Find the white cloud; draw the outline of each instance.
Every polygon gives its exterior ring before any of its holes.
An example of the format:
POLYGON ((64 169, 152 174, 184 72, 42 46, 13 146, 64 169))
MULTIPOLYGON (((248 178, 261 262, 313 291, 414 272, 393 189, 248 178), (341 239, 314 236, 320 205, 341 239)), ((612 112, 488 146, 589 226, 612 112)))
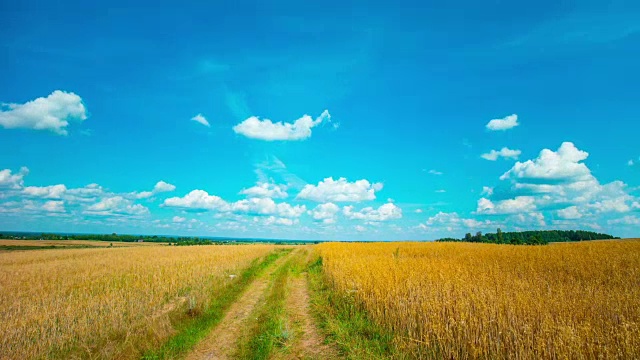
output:
POLYGON ((173 192, 176 188, 173 184, 167 183, 163 181, 159 181, 154 187, 151 191, 134 192, 129 194, 137 199, 146 199, 163 192, 173 192))
POLYGON ((463 228, 469 230, 490 228, 496 226, 496 224, 489 220, 481 221, 469 218, 461 218, 456 212, 450 213, 439 212, 439 213, 431 217, 423 224, 418 225, 418 228, 422 230, 439 230, 444 229, 450 232, 457 231, 461 231, 463 228))
POLYGON ((518 162, 500 177, 503 182, 491 192, 484 192, 484 197, 479 199, 476 214, 519 214, 506 218, 512 223, 521 223, 524 228, 535 226, 542 227, 546 223, 543 214, 539 211, 549 211, 558 215, 558 220, 553 220, 553 224, 557 226, 573 227, 577 226, 594 228, 600 226, 597 222, 605 221, 613 213, 626 213, 634 210, 634 206, 640 199, 630 194, 626 184, 621 181, 615 181, 602 185, 593 175, 584 162, 588 157, 588 153, 577 148, 571 142, 565 142, 555 151, 543 149, 537 158, 523 162, 518 162), (574 223, 577 219, 582 219, 580 223, 574 223))
POLYGON ((519 125, 518 121, 518 117, 516 114, 512 114, 501 119, 492 119, 487 123, 486 128, 493 131, 506 130, 510 129, 519 125))
POLYGON ((631 198, 627 196, 621 196, 616 198, 611 199, 607 199, 593 203, 588 205, 588 207, 594 209, 597 213, 608 212, 618 212, 622 213, 631 211, 631 207, 627 203, 631 198))
POLYGON ((624 216, 623 218, 610 220, 609 219, 608 224, 613 225, 640 225, 640 218, 639 218, 635 216, 627 215, 629 216, 624 216))
POLYGON ((633 160, 629 160, 627 164, 629 166, 633 166, 634 165, 634 161, 633 160))
POLYGON ((264 215, 277 215, 281 217, 299 217, 306 212, 306 206, 300 205, 293 206, 287 203, 275 203, 273 199, 267 198, 250 198, 248 199, 240 200, 231 204, 231 210, 234 212, 264 215))
POLYGON ((491 187, 484 186, 482 190, 481 195, 484 195, 489 196, 493 195, 494 189, 495 188, 491 187))
POLYGON ((528 212, 536 209, 535 201, 534 197, 528 196, 518 196, 517 198, 504 200, 494 203, 490 200, 486 198, 482 198, 478 200, 477 208, 476 212, 479 214, 512 214, 522 212, 528 212))
POLYGON ((356 231, 361 232, 365 232, 367 230, 364 226, 360 225, 356 225, 355 228, 356 231))
POLYGON ((48 212, 60 213, 65 212, 64 203, 63 201, 47 201, 44 205, 43 203, 42 209, 48 212))
POLYGON ((319 117, 314 120, 308 115, 304 115, 293 123, 286 123, 280 122, 274 123, 268 119, 261 120, 257 117, 253 116, 245 120, 232 128, 235 132, 249 138, 268 141, 303 140, 309 138, 312 133, 312 128, 320 124, 324 121, 330 121, 331 116, 327 109, 319 117))
POLYGON ((315 209, 308 212, 315 220, 320 220, 326 224, 330 224, 335 222, 337 213, 340 211, 340 208, 336 205, 332 203, 319 204, 315 209))
POLYGON ((190 119, 193 121, 195 121, 207 127, 210 127, 210 125, 206 118, 201 114, 197 114, 197 115, 190 119))
POLYGON ((299 217, 306 212, 306 206, 302 205, 293 206, 287 203, 276 203, 272 198, 253 198, 245 199, 230 203, 219 197, 214 195, 209 195, 205 190, 194 190, 183 197, 174 197, 165 200, 162 206, 196 210, 213 210, 222 213, 239 213, 261 215, 275 215, 288 218, 299 217))
POLYGON ((563 209, 557 211, 557 214, 560 218, 568 220, 579 219, 583 217, 583 216, 580 212, 577 206, 572 206, 567 208, 563 209))
POLYGON ((171 192, 175 190, 176 188, 174 185, 167 183, 163 181, 159 181, 154 187, 153 192, 156 193, 167 192, 171 192))
POLYGON ((430 174, 439 176, 444 174, 443 173, 439 171, 432 169, 427 172, 430 174))
POLYGON ((24 177, 29 173, 29 169, 26 167, 22 167, 18 173, 12 174, 12 171, 9 169, 0 170, 0 188, 4 188, 17 190, 22 188, 24 184, 24 177))
POLYGON ((64 196, 65 200, 72 202, 89 202, 93 201, 104 194, 104 189, 100 185, 93 183, 81 188, 67 189, 64 196))
POLYGON ((135 204, 131 201, 121 196, 111 196, 103 199, 97 203, 90 206, 86 209, 86 213, 97 215, 145 215, 149 214, 149 209, 139 204, 135 204))
POLYGON ((181 223, 186 221, 186 218, 178 216, 174 216, 172 219, 173 222, 176 223, 181 223))
POLYGON ((437 190, 434 192, 439 193, 446 193, 446 190, 442 189, 438 189, 440 190, 437 190))
POLYGON ((296 197, 300 199, 306 199, 318 202, 357 202, 376 199, 375 192, 380 191, 383 187, 382 183, 372 183, 364 179, 353 182, 349 182, 344 178, 340 178, 336 181, 332 177, 326 178, 317 185, 306 185, 296 197))
POLYGON ((240 193, 249 197, 257 197, 280 198, 285 198, 289 195, 286 192, 286 186, 282 185, 273 184, 264 182, 259 182, 258 184, 252 187, 247 189, 243 189, 240 193))
POLYGON ((421 209, 416 209, 415 212, 416 213, 421 214, 419 213, 423 213, 423 210, 421 209))
POLYGON ((481 228, 484 227, 491 226, 491 222, 489 220, 481 221, 474 219, 461 219, 461 224, 462 222, 463 226, 469 229, 481 228))
POLYGON ((59 199, 63 197, 67 190, 66 186, 63 184, 57 184, 59 185, 54 185, 42 187, 31 186, 23 188, 23 193, 28 196, 32 197, 36 197, 54 199, 59 199))
POLYGON ((536 179, 559 180, 568 180, 590 177, 590 172, 586 165, 582 163, 589 155, 587 152, 577 149, 573 143, 569 142, 564 142, 556 152, 548 149, 543 149, 540 153, 537 159, 525 161, 524 163, 518 162, 508 171, 500 177, 500 180, 511 179, 536 179))
POLYGON ((205 210, 219 210, 223 211, 229 208, 229 204, 220 197, 213 195, 209 195, 206 191, 197 189, 192 191, 183 197, 174 197, 166 199, 163 204, 165 206, 183 208, 205 210))
POLYGON ((343 209, 343 213, 347 218, 351 219, 355 219, 369 221, 385 221, 393 219, 398 219, 402 217, 402 211, 399 207, 392 203, 387 203, 376 209, 372 207, 368 207, 364 208, 359 211, 353 211, 354 207, 352 206, 345 206, 343 209))
POLYGON ((500 156, 504 159, 517 159, 521 154, 521 150, 516 150, 510 149, 504 146, 500 151, 492 150, 488 153, 483 154, 480 156, 484 159, 491 161, 496 161, 500 156))
POLYGON ((299 223, 299 219, 281 218, 273 216, 270 216, 264 220, 264 225, 268 226, 271 225, 276 225, 291 226, 295 224, 299 223))
POLYGON ((517 225, 526 229, 529 229, 533 227, 542 227, 546 226, 544 215, 539 212, 533 211, 531 212, 525 212, 516 214, 511 216, 507 218, 507 222, 513 224, 517 225))
POLYGON ((20 128, 24 128, 38 130, 48 130, 60 135, 67 135, 67 129, 66 128, 69 124, 69 120, 77 120, 82 121, 87 119, 87 115, 86 110, 81 98, 77 95, 71 92, 67 92, 56 90, 45 98, 41 97, 23 104, 1 104, 0 109, 0 125, 7 129, 20 128))

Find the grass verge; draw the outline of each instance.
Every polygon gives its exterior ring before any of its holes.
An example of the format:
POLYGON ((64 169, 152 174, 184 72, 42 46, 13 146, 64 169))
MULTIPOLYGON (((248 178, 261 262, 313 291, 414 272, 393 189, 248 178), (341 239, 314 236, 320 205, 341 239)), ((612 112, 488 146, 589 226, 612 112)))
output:
POLYGON ((242 272, 236 281, 223 289, 219 295, 213 299, 205 311, 197 317, 187 317, 176 325, 177 333, 168 339, 160 348, 146 352, 142 358, 146 360, 167 359, 177 358, 185 354, 189 351, 201 340, 209 333, 212 328, 220 322, 229 306, 234 303, 251 282, 266 268, 274 262, 278 258, 291 251, 291 249, 281 249, 270 254, 261 261, 256 261, 249 267, 242 272))
POLYGON ((398 359, 409 358, 409 356, 403 356, 394 342, 394 335, 373 322, 368 316, 366 312, 359 307, 352 296, 340 294, 332 291, 322 271, 322 258, 318 257, 315 261, 311 262, 308 269, 308 275, 312 309, 318 323, 327 336, 327 341, 336 343, 342 355, 347 359, 398 359))

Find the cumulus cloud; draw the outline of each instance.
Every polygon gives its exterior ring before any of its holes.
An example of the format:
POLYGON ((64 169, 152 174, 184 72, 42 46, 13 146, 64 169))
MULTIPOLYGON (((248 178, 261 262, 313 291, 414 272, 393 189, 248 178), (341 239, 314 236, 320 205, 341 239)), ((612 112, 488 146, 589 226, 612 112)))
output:
POLYGON ((515 150, 507 148, 508 147, 504 147, 500 150, 492 150, 488 153, 483 154, 480 156, 484 159, 491 161, 495 161, 499 158, 508 159, 517 159, 521 154, 521 150, 515 150))
POLYGON ((287 123, 279 122, 275 123, 268 119, 261 120, 257 117, 253 116, 245 120, 232 128, 235 132, 249 138, 270 141, 303 140, 309 138, 312 134, 312 128, 320 124, 324 121, 330 122, 331 116, 328 110, 324 110, 320 116, 314 120, 309 115, 305 115, 292 123, 287 123))
POLYGON ((439 193, 446 193, 446 190, 442 189, 438 189, 440 190, 437 190, 434 192, 439 193))
MULTIPOLYGON (((512 215, 507 218, 507 222, 515 225, 521 229, 530 229, 533 227, 542 227, 546 226, 546 222, 543 214, 535 211, 525 212, 512 215)), ((515 229, 518 230, 518 228, 515 229)))
POLYGON ((477 208, 476 212, 479 214, 512 214, 522 212, 529 212, 536 209, 535 201, 534 197, 528 196, 521 196, 511 199, 503 200, 495 203, 485 197, 478 200, 477 208))
POLYGON ((30 197, 34 197, 55 199, 59 199, 63 197, 67 190, 66 186, 63 184, 54 185, 41 187, 32 186, 26 187, 22 190, 24 194, 30 197))
POLYGON ((579 219, 583 217, 577 206, 571 206, 564 209, 558 210, 557 213, 558 217, 567 220, 579 219))
POLYGON ((460 217, 458 213, 454 212, 450 213, 441 212, 429 218, 425 223, 418 225, 418 229, 425 230, 435 230, 444 229, 450 232, 456 231, 460 231, 464 229, 471 230, 478 229, 482 229, 495 226, 495 223, 489 220, 481 221, 476 219, 460 217))
POLYGON ((376 199, 375 192, 382 190, 384 184, 380 183, 370 183, 368 180, 364 179, 353 182, 349 182, 346 178, 340 178, 336 181, 331 177, 319 182, 317 186, 308 184, 302 189, 296 198, 310 200, 318 202, 357 202, 376 199))
POLYGON ((228 203, 218 196, 213 195, 209 195, 206 191, 197 189, 192 191, 183 197, 174 197, 166 199, 163 204, 164 206, 199 210, 223 210, 228 209, 228 203))
POLYGON ((148 191, 136 192, 130 193, 130 195, 137 199, 146 199, 163 192, 173 192, 176 188, 175 186, 169 183, 163 181, 159 181, 154 187, 152 191, 148 191))
POLYGON ((539 154, 538 158, 524 162, 518 162, 508 171, 500 177, 500 180, 511 179, 535 179, 558 180, 569 180, 583 178, 590 176, 590 172, 586 165, 582 163, 589 155, 587 152, 577 149, 573 143, 569 142, 564 142, 556 152, 548 149, 543 149, 539 154))
POLYGON ((280 198, 285 198, 289 195, 286 192, 286 186, 280 185, 264 182, 260 182, 252 187, 247 189, 243 189, 239 194, 245 195, 249 197, 257 197, 280 198))
POLYGON ((326 224, 333 224, 336 220, 336 215, 339 213, 340 209, 338 206, 333 203, 326 203, 318 205, 315 209, 308 212, 315 220, 321 221, 326 224))
POLYGON ((174 216, 172 219, 173 222, 176 223, 181 223, 186 221, 186 218, 178 216, 174 216))
POLYGON ((64 199, 68 201, 75 202, 89 202, 93 201, 104 194, 104 189, 100 185, 93 183, 80 188, 67 189, 64 195, 64 199))
POLYGON ((608 221, 608 224, 613 225, 640 225, 640 218, 636 216, 627 215, 619 219, 613 219, 608 221))
POLYGON ((604 221, 610 214, 634 211, 634 204, 640 200, 630 194, 626 184, 618 180, 607 184, 601 184, 593 175, 588 167, 584 162, 589 156, 588 152, 578 149, 573 143, 565 142, 555 151, 543 149, 536 158, 523 162, 518 162, 500 177, 501 183, 490 192, 483 192, 483 197, 479 199, 476 214, 512 214, 510 221, 523 223, 527 226, 542 226, 545 222, 542 211, 550 211, 556 214, 559 220, 554 220, 554 224, 559 226, 582 218, 581 226, 599 226, 595 221, 604 221), (520 219, 520 215, 527 218, 520 219))
POLYGON ((347 218, 352 219, 356 219, 361 220, 378 222, 379 221, 385 221, 393 219, 398 219, 402 217, 402 211, 399 207, 392 203, 387 203, 376 209, 372 207, 366 207, 358 211, 354 211, 354 206, 345 206, 343 209, 343 213, 347 218))
POLYGON ((269 216, 264 220, 263 224, 267 226, 272 225, 292 226, 293 225, 299 223, 298 219, 285 218, 281 218, 273 216, 269 216))
POLYGON ((258 215, 276 215, 280 217, 299 217, 306 212, 306 206, 302 205, 298 205, 294 206, 287 203, 276 203, 272 198, 263 198, 257 197, 245 199, 230 203, 219 197, 214 195, 209 195, 205 190, 194 190, 183 197, 175 197, 169 198, 164 201, 163 206, 180 208, 191 210, 213 210, 222 213, 238 213, 258 215))
POLYGON ((103 199, 87 208, 85 212, 88 214, 99 215, 145 215, 149 214, 149 209, 144 206, 139 204, 135 204, 131 201, 121 196, 111 196, 103 199))
POLYGON ((48 130, 60 135, 68 135, 67 127, 70 121, 73 120, 83 121, 87 119, 87 113, 81 98, 73 92, 68 92, 57 90, 46 97, 41 97, 23 104, 0 104, 0 125, 7 129, 22 128, 38 130, 48 130))
POLYGON ((430 174, 439 176, 444 174, 443 173, 434 169, 432 169, 427 172, 430 174))
POLYGON ((0 170, 0 188, 17 190, 22 188, 24 184, 24 177, 29 173, 29 169, 26 167, 22 167, 18 173, 14 173, 9 169, 0 170))
POLYGON ((416 209, 415 212, 416 213, 421 214, 419 213, 423 213, 423 210, 421 209, 416 209))
POLYGON ((60 213, 65 212, 64 203, 63 201, 55 201, 51 200, 53 201, 48 201, 43 204, 42 209, 48 212, 55 213, 60 213))
POLYGON ((624 196, 620 196, 615 198, 610 199, 606 199, 587 205, 588 208, 595 209, 596 213, 611 212, 618 212, 622 213, 631 211, 631 206, 627 202, 631 200, 631 197, 624 196))
POLYGON ((489 196, 493 195, 494 189, 495 188, 491 187, 484 186, 481 192, 481 195, 485 195, 489 196))
POLYGON ((267 215, 277 215, 281 217, 299 217, 306 212, 306 206, 302 205, 298 205, 294 206, 287 203, 276 203, 273 199, 267 198, 250 198, 248 199, 240 200, 231 204, 231 211, 235 212, 252 214, 267 215))
POLYGON ((176 188, 174 185, 167 183, 163 181, 159 181, 154 187, 153 191, 156 193, 167 192, 171 192, 175 190, 176 188))
POLYGON ((195 121, 207 127, 210 127, 210 125, 206 118, 201 114, 197 114, 197 115, 190 119, 193 121, 195 121))
POLYGON ((513 114, 500 119, 492 119, 487 123, 486 128, 492 131, 498 131, 502 130, 502 131, 510 129, 515 127, 519 125, 518 118, 517 114, 513 114))

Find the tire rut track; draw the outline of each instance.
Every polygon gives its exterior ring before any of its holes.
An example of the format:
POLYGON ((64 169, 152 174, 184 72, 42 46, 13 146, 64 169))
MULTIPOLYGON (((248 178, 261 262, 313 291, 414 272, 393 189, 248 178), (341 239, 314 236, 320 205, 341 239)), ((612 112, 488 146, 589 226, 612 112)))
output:
POLYGON ((242 295, 228 310, 223 319, 211 332, 207 337, 198 344, 195 348, 186 358, 188 360, 220 360, 231 359, 244 327, 249 323, 249 317, 264 296, 270 282, 272 281, 271 276, 285 261, 291 257, 291 253, 279 258, 270 268, 270 269, 253 282, 242 295))

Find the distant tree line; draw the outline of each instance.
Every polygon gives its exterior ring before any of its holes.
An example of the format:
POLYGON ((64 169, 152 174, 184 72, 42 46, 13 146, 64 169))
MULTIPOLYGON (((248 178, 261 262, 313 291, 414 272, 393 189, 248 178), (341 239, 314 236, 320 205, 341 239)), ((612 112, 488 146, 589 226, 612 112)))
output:
POLYGON ((611 239, 619 239, 619 238, 606 234, 580 230, 556 230, 534 231, 512 232, 503 232, 499 227, 496 233, 492 233, 482 234, 482 232, 478 232, 474 235, 467 233, 464 238, 459 239, 451 238, 443 238, 435 241, 442 242, 468 242, 487 243, 502 244, 525 245, 542 245, 554 242, 568 242, 611 239))
POLYGON ((136 242, 140 240, 147 242, 174 242, 200 240, 199 238, 189 237, 165 237, 154 235, 134 235, 118 234, 114 233, 110 234, 66 234, 44 233, 15 233, 1 234, 0 232, 0 238, 5 239, 45 240, 92 240, 112 242, 136 242))
POLYGON ((110 234, 71 234, 39 233, 9 232, 7 233, 0 233, 0 239, 31 240, 93 240, 109 242, 146 242, 169 243, 173 245, 211 245, 234 244, 261 243, 299 245, 313 243, 320 243, 317 241, 299 241, 285 240, 263 239, 243 239, 221 238, 186 237, 147 235, 136 235, 118 234, 114 233, 110 234))

